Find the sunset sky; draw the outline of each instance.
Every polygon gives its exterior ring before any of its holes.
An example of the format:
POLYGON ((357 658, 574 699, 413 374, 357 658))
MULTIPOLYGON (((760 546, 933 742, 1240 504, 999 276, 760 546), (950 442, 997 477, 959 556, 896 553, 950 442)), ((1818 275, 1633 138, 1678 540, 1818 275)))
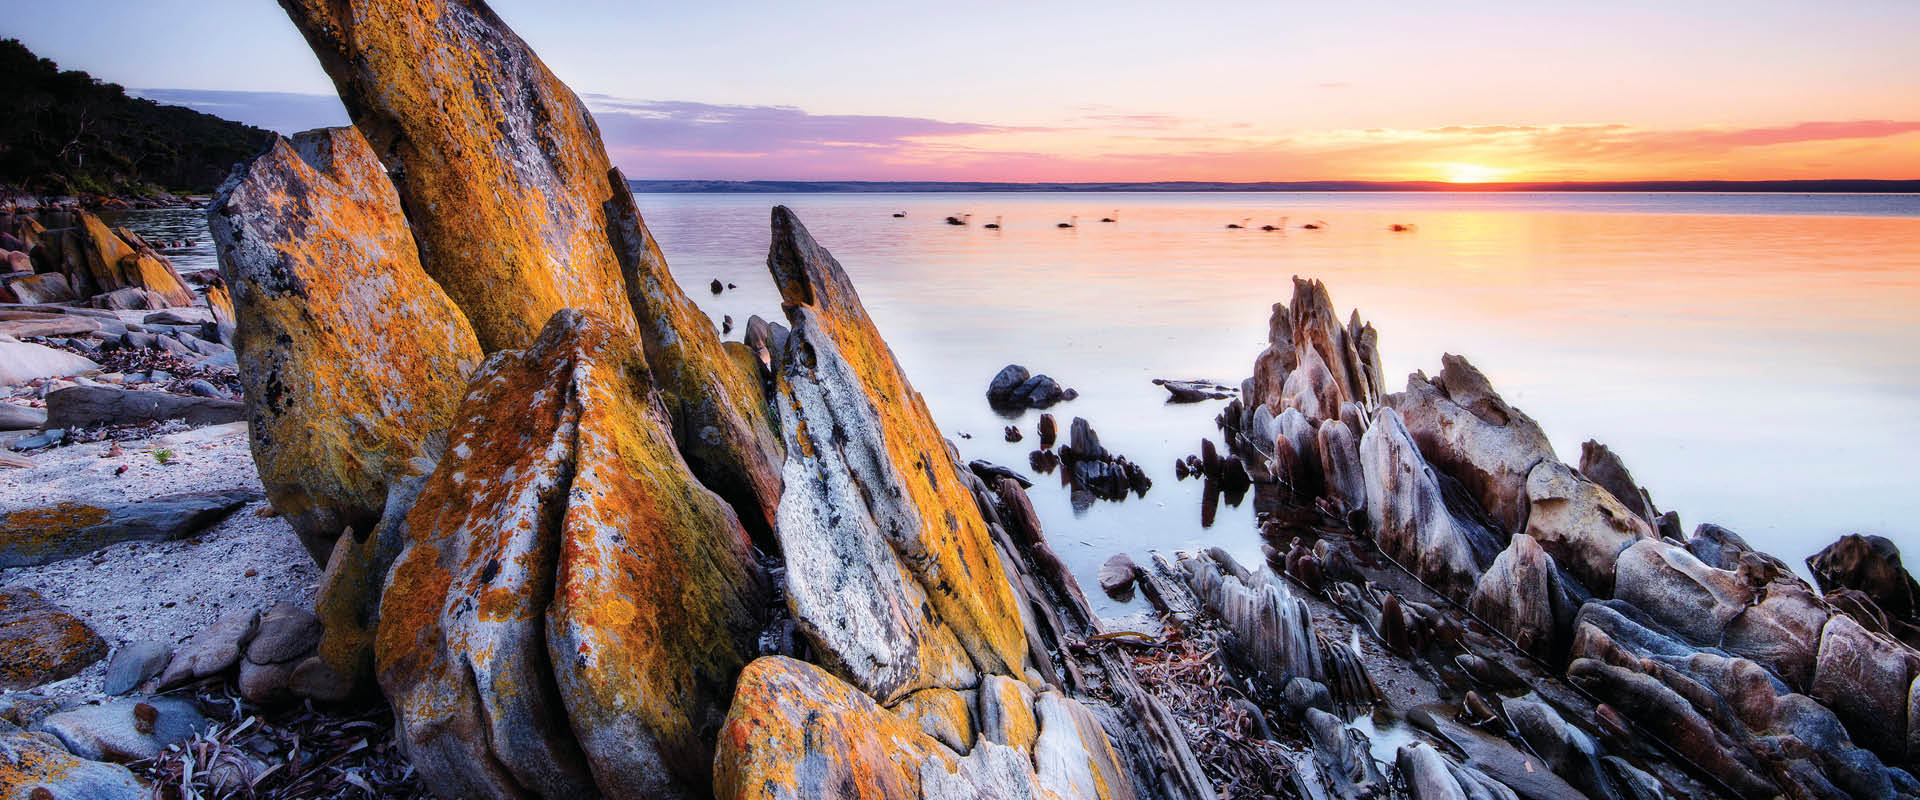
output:
MULTIPOLYGON (((595 110, 615 160, 634 178, 1087 181, 1126 180, 1540 180, 1920 178, 1920 4, 1910 0, 1689 2, 1209 3, 642 3, 497 0, 492 5, 595 110)), ((153 97, 288 132, 345 120, 323 72, 277 5, 267 0, 58 1, 0 0, 0 30, 47 57, 153 97)))

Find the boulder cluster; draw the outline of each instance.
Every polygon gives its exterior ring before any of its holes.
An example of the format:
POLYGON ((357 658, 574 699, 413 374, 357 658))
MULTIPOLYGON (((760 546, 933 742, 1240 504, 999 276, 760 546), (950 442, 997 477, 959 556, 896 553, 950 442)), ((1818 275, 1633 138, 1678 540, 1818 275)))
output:
MULTIPOLYGON (((1536 422, 1498 396, 1485 376, 1460 356, 1445 356, 1439 376, 1413 375, 1400 393, 1382 392, 1373 331, 1355 316, 1338 326, 1323 285, 1296 279, 1292 303, 1275 306, 1268 347, 1220 422, 1256 477, 1277 487, 1268 509, 1276 518, 1305 503, 1337 527, 1356 531, 1413 579, 1406 591, 1335 537, 1270 551, 1274 569, 1363 619, 1393 651, 1411 657, 1445 655, 1475 678, 1462 719, 1489 715, 1512 735, 1474 745, 1483 732, 1453 733, 1448 721, 1430 725, 1468 759, 1402 748, 1398 765, 1418 798, 1474 795, 1471 768, 1501 777, 1474 756, 1521 743, 1548 758, 1558 776, 1590 796, 1640 797, 1643 772, 1617 769, 1609 759, 1651 746, 1706 780, 1708 790, 1744 797, 1920 797, 1920 785, 1905 768, 1920 759, 1920 653, 1911 645, 1917 591, 1889 541, 1849 536, 1808 561, 1818 589, 1723 527, 1703 525, 1683 539, 1677 515, 1658 511, 1615 453, 1588 441, 1576 466, 1561 462, 1536 422), (1539 681, 1517 680, 1462 641, 1461 625, 1441 605, 1461 606, 1523 653, 1556 670, 1539 681), (1544 685, 1576 688, 1586 699, 1551 705, 1551 725, 1530 693, 1544 685), (1585 757, 1555 758, 1571 746, 1585 757)), ((1220 577, 1195 578, 1200 597, 1242 627, 1289 615, 1283 594, 1259 587, 1264 570, 1243 588, 1221 595, 1220 577)), ((1287 662, 1281 675, 1315 677, 1296 623, 1266 625, 1288 634, 1252 633, 1254 648, 1287 662)))

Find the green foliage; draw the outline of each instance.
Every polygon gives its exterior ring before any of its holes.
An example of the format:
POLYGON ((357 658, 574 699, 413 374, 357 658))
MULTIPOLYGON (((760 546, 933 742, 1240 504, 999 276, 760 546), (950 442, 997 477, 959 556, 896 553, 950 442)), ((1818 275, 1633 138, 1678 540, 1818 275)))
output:
POLYGON ((174 451, 167 448, 163 448, 152 451, 152 455, 159 464, 164 465, 170 462, 174 455, 174 451))
POLYGON ((80 71, 61 71, 53 61, 37 57, 17 40, 0 39, 0 182, 44 194, 152 194, 157 186, 184 192, 210 192, 227 176, 233 165, 259 152, 271 138, 270 132, 185 108, 127 96, 120 85, 101 82, 80 71))

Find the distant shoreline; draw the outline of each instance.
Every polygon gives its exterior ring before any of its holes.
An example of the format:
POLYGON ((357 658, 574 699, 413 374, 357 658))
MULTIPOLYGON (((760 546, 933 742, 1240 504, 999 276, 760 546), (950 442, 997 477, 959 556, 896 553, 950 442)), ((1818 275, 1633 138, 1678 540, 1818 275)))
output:
POLYGON ((909 181, 733 181, 711 180, 629 180, 633 192, 649 193, 919 193, 1206 192, 1406 192, 1410 193, 1459 192, 1483 193, 1506 192, 1687 193, 1920 194, 1920 180, 1835 180, 1452 183, 1433 181, 1380 182, 1354 181, 1248 182, 1048 182, 1040 183, 909 181))

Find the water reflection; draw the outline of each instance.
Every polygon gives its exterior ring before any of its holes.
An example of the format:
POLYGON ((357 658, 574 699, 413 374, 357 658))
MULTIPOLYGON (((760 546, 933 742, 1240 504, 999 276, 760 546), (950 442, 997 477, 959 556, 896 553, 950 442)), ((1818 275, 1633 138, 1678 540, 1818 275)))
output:
MULTIPOLYGON (((1275 194, 1253 195, 642 195, 636 198, 683 286, 714 319, 780 318, 779 299, 764 270, 770 205, 790 204, 849 271, 867 308, 931 409, 967 458, 1034 467, 1033 442, 1003 442, 1006 425, 1034 432, 1039 412, 996 413, 984 400, 987 381, 1012 361, 1081 392, 1051 410, 1061 418, 1084 417, 1155 484, 1152 492, 1120 502, 1074 503, 1070 483, 1035 488, 1032 501, 1056 548, 1108 614, 1124 610, 1092 589, 1098 564, 1113 552, 1220 545, 1244 561, 1260 556, 1252 508, 1197 480, 1176 481, 1172 464, 1208 435, 1225 400, 1170 405, 1156 377, 1202 375, 1238 381, 1263 346, 1270 304, 1288 298, 1293 274, 1323 278, 1341 312, 1357 307, 1377 327, 1390 386, 1415 369, 1436 370, 1442 351, 1467 354, 1508 398, 1544 425, 1563 461, 1591 436, 1618 450, 1661 507, 1678 510, 1687 524, 1717 521, 1792 562, 1849 531, 1878 533, 1919 551, 1920 497, 1907 451, 1920 436, 1920 196, 1275 194), (713 279, 739 286, 715 295, 701 289, 713 279), (972 215, 973 225, 945 225, 947 214, 972 215), (1254 227, 1228 231, 1223 224, 1250 218, 1254 227), (1287 230, 1258 230, 1286 216, 1287 230), (1077 214, 1077 228, 1054 227, 1077 214)), ((214 266, 201 211, 142 212, 152 223, 196 231, 200 246, 173 258, 182 271, 214 266)))

